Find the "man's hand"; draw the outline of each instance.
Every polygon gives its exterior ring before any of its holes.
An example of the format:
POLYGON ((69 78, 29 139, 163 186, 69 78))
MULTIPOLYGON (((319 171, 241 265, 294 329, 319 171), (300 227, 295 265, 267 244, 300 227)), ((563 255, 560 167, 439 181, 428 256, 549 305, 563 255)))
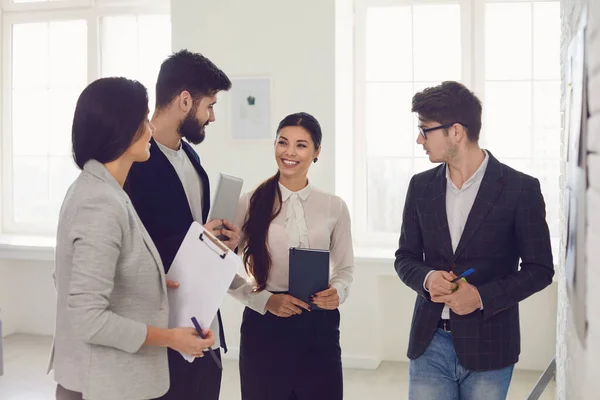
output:
POLYGON ((456 287, 456 283, 451 282, 455 277, 452 273, 444 271, 435 271, 428 276, 425 285, 426 288, 429 292, 432 298, 438 296, 450 295, 456 287))
POLYGON ((240 232, 241 232, 240 228, 235 225, 227 220, 222 220, 224 228, 219 232, 228 238, 228 240, 222 242, 227 245, 227 247, 233 251, 238 247, 240 238, 240 232))
POLYGON ((476 287, 461 279, 458 282, 458 290, 449 295, 432 296, 432 301, 438 303, 444 303, 455 313, 459 315, 465 315, 470 314, 475 311, 481 309, 481 301, 479 293, 476 287))
POLYGON ((328 310, 336 310, 339 306, 339 296, 336 288, 330 285, 328 289, 324 291, 319 292, 312 296, 311 301, 317 306, 323 309, 328 310))

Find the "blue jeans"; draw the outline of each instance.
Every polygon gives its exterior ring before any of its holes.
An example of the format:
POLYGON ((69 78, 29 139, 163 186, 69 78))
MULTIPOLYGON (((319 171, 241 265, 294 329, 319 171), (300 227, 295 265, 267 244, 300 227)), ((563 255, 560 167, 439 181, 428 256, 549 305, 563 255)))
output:
POLYGON ((426 350, 419 358, 410 361, 409 370, 409 400, 505 400, 507 395, 513 371, 514 365, 499 370, 483 371, 470 371, 461 366, 458 360, 453 346, 451 333, 438 329, 426 350))

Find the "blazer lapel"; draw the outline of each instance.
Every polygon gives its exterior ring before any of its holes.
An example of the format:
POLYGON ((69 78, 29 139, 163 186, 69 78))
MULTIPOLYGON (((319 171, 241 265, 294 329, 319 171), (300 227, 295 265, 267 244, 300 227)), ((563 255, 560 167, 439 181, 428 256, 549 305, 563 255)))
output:
POLYGON ((199 156, 191 146, 191 145, 183 140, 181 142, 184 150, 192 163, 198 174, 201 180, 203 197, 202 200, 202 204, 203 224, 207 222, 207 220, 210 208, 210 185, 208 176, 201 164, 199 156))
MULTIPOLYGON (((162 263, 162 260, 155 245, 146 229, 143 224, 138 217, 138 222, 139 228, 142 234, 143 241, 155 260, 156 265, 160 273, 162 287, 166 293, 166 282, 165 269, 162 263)), ((135 213, 135 210, 130 202, 129 205, 135 213)))
POLYGON ((489 159, 487 168, 475 200, 470 212, 462 235, 453 258, 453 263, 465 249, 491 210, 498 196, 501 192, 504 184, 502 167, 498 160, 494 158, 488 150, 489 159))
POLYGON ((427 210, 424 217, 429 218, 436 218, 431 222, 437 226, 436 233, 436 239, 445 256, 444 258, 448 260, 452 258, 452 245, 447 216, 446 207, 446 193, 447 185, 445 173, 445 166, 440 166, 433 180, 429 184, 424 197, 431 200, 431 208, 427 210))
POLYGON ((160 256, 154 244, 139 217, 128 195, 103 165, 95 160, 89 160, 84 167, 84 170, 94 175, 110 185, 118 194, 126 204, 130 211, 136 218, 136 222, 141 233, 144 243, 154 259, 156 266, 159 271, 162 285, 166 293, 166 279, 160 256))
POLYGON ((157 172, 155 177, 157 186, 163 188, 163 196, 169 196, 169 202, 178 206, 170 209, 173 214, 173 220, 188 222, 186 230, 193 221, 193 215, 188 202, 184 187, 175 169, 167 157, 159 147, 153 138, 151 140, 151 158, 145 163, 151 163, 157 172))

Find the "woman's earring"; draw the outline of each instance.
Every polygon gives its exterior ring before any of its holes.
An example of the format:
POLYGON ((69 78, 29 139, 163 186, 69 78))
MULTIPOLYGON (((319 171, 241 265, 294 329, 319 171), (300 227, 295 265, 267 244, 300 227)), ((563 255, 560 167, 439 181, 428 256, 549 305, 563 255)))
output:
POLYGON ((313 163, 316 163, 318 160, 319 159, 315 157, 313 161, 313 163))

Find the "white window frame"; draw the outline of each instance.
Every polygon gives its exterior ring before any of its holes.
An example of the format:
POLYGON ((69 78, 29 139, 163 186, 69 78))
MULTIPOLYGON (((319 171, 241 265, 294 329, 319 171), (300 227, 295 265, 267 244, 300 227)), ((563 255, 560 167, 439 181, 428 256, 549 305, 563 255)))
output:
MULTIPOLYGON (((336 193, 346 199, 353 222, 353 236, 358 255, 377 258, 396 249, 399 233, 383 233, 369 232, 367 223, 368 205, 367 154, 365 150, 367 142, 365 110, 366 86, 366 12, 368 7, 399 6, 433 4, 461 4, 461 24, 462 82, 485 101, 485 3, 512 3, 553 2, 557 0, 336 0, 336 170, 336 193)), ((480 145, 485 148, 485 134, 480 141, 480 145)), ((417 134, 415 125, 415 141, 417 134)))
POLYGON ((2 159, 0 165, 0 234, 9 236, 18 235, 53 237, 55 233, 55 227, 40 226, 35 224, 15 223, 14 218, 13 189, 12 106, 12 25, 22 23, 78 19, 87 21, 88 66, 87 81, 91 82, 101 77, 101 19, 108 16, 137 15, 170 15, 170 2, 166 0, 71 0, 16 4, 9 0, 2 0, 0 13, 2 38, 2 84, 1 99, 2 121, 0 136, 0 155, 2 159))

